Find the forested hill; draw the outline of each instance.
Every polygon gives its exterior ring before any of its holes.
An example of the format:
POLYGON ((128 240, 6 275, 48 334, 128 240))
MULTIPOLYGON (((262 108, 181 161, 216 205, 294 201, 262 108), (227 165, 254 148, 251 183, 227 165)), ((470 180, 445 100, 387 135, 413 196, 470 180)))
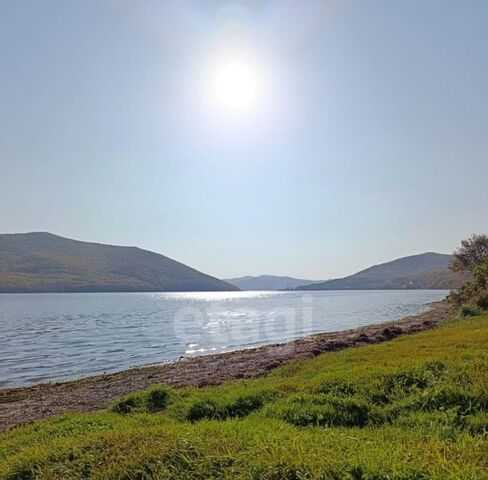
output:
POLYGON ((452 259, 451 255, 429 252, 421 254, 405 257, 370 267, 355 274, 343 278, 297 287, 297 290, 314 290, 377 289, 447 289, 458 288, 465 280, 464 275, 451 273, 448 268, 452 259))
POLYGON ((119 291, 127 292, 136 291, 224 291, 239 290, 235 286, 203 273, 162 255, 135 247, 125 247, 78 241, 43 232, 20 234, 0 234, 0 292, 96 292, 119 291))

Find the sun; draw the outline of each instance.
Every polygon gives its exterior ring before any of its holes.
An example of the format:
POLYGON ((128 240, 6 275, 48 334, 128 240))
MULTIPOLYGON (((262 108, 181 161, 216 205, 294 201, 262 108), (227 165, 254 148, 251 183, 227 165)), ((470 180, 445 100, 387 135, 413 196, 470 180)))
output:
POLYGON ((259 103, 260 91, 260 78, 258 70, 251 62, 237 59, 233 59, 224 62, 216 68, 213 74, 212 89, 213 96, 216 102, 224 108, 236 111, 243 111, 254 107, 259 103))

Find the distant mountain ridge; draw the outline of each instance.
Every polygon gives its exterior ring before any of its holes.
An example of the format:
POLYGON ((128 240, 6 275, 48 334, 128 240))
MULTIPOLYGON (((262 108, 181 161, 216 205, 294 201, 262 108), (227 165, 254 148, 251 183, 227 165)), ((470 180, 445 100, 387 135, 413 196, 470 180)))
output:
POLYGON ((294 289, 297 287, 304 285, 308 285, 315 282, 311 280, 301 279, 285 276, 263 275, 258 276, 247 276, 223 280, 238 287, 242 290, 252 291, 253 290, 285 290, 294 289))
POLYGON ((0 234, 0 293, 41 292, 102 292, 183 291, 226 291, 239 290, 235 286, 203 273, 160 254, 135 247, 117 246, 73 240, 44 232, 35 232, 22 234, 0 234))
POLYGON ((381 264, 373 266, 347 277, 331 280, 324 282, 297 287, 297 290, 310 290, 385 289, 447 289, 458 288, 466 280, 463 275, 450 272, 448 267, 452 259, 451 255, 428 252, 422 254, 405 257, 381 264))

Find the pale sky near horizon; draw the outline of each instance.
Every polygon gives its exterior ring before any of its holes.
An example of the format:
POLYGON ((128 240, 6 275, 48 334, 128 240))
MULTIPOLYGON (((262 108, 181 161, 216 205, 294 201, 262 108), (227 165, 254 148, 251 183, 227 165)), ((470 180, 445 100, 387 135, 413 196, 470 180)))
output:
POLYGON ((245 275, 276 274, 316 279, 340 277, 379 262, 426 251, 451 252, 467 235, 488 232, 488 0, 414 0, 322 1, 300 0, 165 0, 43 0, 0 0, 0 233, 47 231, 76 239, 142 247, 159 252, 220 278, 245 275))

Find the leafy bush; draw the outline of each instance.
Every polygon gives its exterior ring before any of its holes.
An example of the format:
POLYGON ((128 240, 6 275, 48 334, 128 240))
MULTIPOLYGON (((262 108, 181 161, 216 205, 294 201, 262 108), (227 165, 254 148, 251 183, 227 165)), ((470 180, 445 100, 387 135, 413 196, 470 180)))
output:
POLYGON ((476 305, 482 310, 488 310, 488 292, 483 292, 478 295, 475 301, 476 301, 476 305))
POLYGON ((243 392, 239 390, 234 394, 217 400, 212 398, 205 398, 199 399, 190 405, 186 416, 187 420, 192 422, 204 419, 215 419, 222 420, 228 418, 242 418, 259 409, 266 403, 270 401, 276 397, 277 393, 276 391, 265 389, 256 389, 243 392))
POLYGON ((469 279, 460 289, 451 292, 448 299, 457 306, 461 308, 460 312, 462 316, 474 316, 488 309, 488 235, 473 235, 472 237, 461 242, 461 247, 454 252, 454 258, 450 266, 451 271, 464 273, 469 279))
POLYGON ((142 392, 130 394, 123 397, 114 403, 111 408, 113 412, 121 414, 128 414, 136 412, 156 412, 165 409, 169 401, 171 389, 165 386, 157 386, 142 392))
POLYGON ((191 404, 189 408, 186 416, 187 420, 193 422, 198 421, 204 419, 221 419, 223 411, 222 407, 217 404, 218 403, 211 399, 200 399, 191 404))
POLYGON ((464 318, 467 317, 472 317, 480 315, 484 312, 482 310, 480 307, 471 305, 464 305, 460 308, 459 315, 464 318))
POLYGON ((150 412, 154 412, 159 411, 165 409, 168 403, 170 396, 171 391, 168 387, 164 386, 158 386, 150 389, 146 392, 146 403, 147 407, 150 412))
POLYGON ((276 398, 277 392, 265 389, 259 389, 252 391, 243 393, 239 395, 224 406, 225 416, 228 417, 242 417, 246 416, 252 412, 261 408, 266 403, 276 398))

